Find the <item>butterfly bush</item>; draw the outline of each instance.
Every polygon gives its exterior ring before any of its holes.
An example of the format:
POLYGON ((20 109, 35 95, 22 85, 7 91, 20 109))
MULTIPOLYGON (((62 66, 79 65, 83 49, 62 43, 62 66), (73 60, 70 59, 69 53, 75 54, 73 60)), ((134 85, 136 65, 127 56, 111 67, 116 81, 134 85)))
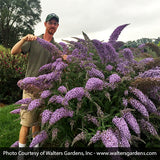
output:
POLYGON ((132 48, 126 48, 124 42, 118 41, 117 40, 121 32, 128 24, 124 24, 116 28, 111 35, 108 41, 102 41, 95 39, 92 40, 83 32, 84 39, 74 37, 75 41, 71 41, 65 40, 60 44, 64 51, 60 53, 57 47, 42 39, 38 38, 37 43, 42 47, 46 48, 52 55, 52 62, 43 66, 39 70, 39 76, 35 77, 27 77, 18 81, 17 85, 23 90, 25 89, 30 93, 36 95, 34 99, 25 99, 19 100, 16 104, 20 110, 23 105, 29 110, 36 109, 40 111, 41 121, 41 131, 29 145, 32 147, 40 142, 42 146, 57 147, 85 147, 88 145, 95 147, 101 147, 106 148, 111 147, 135 147, 136 145, 144 147, 151 144, 154 145, 155 142, 159 143, 158 134, 160 129, 159 122, 159 110, 160 96, 159 94, 160 88, 157 83, 160 76, 160 67, 155 67, 156 61, 151 57, 136 61, 137 51, 132 48), (144 83, 147 77, 152 83, 155 77, 157 82, 149 86, 144 86, 147 92, 140 88, 136 82, 140 79, 144 83), (67 54, 67 60, 64 60, 61 55, 67 54), (146 142, 142 145, 141 141, 146 142), (143 136, 147 133, 148 136, 143 136))

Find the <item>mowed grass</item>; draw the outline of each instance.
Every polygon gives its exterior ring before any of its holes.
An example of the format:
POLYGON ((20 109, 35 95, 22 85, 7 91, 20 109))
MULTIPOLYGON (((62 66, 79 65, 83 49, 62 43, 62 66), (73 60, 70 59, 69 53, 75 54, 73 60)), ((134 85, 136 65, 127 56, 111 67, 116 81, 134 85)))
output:
POLYGON ((18 108, 17 107, 16 105, 8 105, 10 106, 0 107, 0 147, 10 147, 13 143, 19 139, 20 124, 19 114, 12 114, 9 112, 13 110, 18 108))

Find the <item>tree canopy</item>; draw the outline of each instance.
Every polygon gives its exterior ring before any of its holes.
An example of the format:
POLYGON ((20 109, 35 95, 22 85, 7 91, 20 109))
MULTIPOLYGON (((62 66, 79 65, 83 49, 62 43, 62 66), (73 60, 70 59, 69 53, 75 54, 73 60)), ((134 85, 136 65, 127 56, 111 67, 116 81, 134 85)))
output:
POLYGON ((40 21, 41 9, 40 0, 0 0, 0 43, 6 47, 12 47, 21 37, 26 35, 27 34, 33 34, 34 32, 34 26, 40 21))

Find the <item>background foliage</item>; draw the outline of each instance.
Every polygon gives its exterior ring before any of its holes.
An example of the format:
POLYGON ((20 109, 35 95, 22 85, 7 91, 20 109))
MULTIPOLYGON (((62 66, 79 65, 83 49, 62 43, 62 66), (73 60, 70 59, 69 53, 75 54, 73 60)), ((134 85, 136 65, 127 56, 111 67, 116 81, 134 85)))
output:
POLYGON ((0 0, 0 44, 4 45, 6 47, 12 47, 19 39, 19 38, 28 34, 33 34, 34 32, 34 26, 40 21, 41 9, 40 1, 38 0, 32 1, 34 0, 0 0))
POLYGON ((0 102, 6 104, 11 104, 17 101, 18 99, 22 97, 22 91, 18 88, 17 83, 18 80, 22 78, 24 78, 26 69, 27 61, 27 56, 25 55, 20 55, 14 56, 16 55, 11 55, 10 50, 11 49, 4 48, 1 44, 0 47, 0 102))

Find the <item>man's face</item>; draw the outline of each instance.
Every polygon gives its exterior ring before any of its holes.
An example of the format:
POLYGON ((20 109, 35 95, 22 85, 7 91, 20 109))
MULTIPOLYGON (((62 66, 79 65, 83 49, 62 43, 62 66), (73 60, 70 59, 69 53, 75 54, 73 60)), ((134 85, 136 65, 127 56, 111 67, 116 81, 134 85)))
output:
POLYGON ((45 22, 46 31, 50 34, 53 35, 56 31, 59 25, 57 21, 53 19, 47 22, 45 22))

